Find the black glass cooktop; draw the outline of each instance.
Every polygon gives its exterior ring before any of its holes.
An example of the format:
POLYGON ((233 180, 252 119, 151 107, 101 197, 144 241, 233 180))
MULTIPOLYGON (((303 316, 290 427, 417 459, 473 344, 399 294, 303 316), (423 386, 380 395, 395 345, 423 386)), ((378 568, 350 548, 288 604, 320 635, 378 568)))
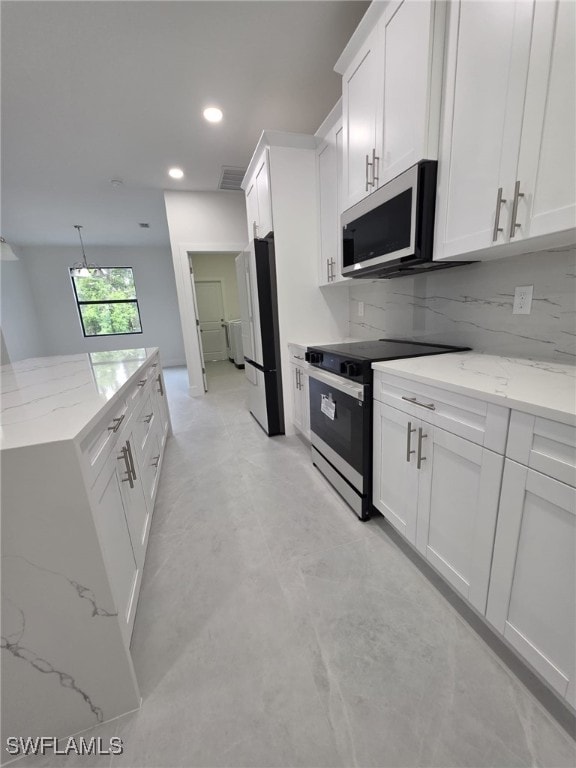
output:
POLYGON ((398 359, 451 351, 461 351, 467 348, 411 341, 391 339, 383 339, 381 340, 373 340, 343 343, 314 347, 312 349, 323 351, 327 353, 344 356, 352 360, 367 360, 374 362, 392 359, 398 359))
POLYGON ((371 363, 382 361, 432 355, 469 350, 469 347, 462 347, 409 340, 389 339, 381 339, 333 344, 320 346, 309 347, 306 354, 306 360, 312 365, 356 381, 369 384, 372 379, 371 363))

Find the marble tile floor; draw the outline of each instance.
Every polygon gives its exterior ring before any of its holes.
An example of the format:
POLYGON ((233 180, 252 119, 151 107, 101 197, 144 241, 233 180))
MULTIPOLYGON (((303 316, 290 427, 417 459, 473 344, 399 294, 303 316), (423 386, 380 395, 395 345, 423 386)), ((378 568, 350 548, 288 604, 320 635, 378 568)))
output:
POLYGON ((361 524, 310 463, 308 449, 298 437, 268 439, 246 410, 243 373, 228 363, 209 364, 209 395, 200 399, 188 398, 183 368, 164 371, 175 435, 169 440, 154 516, 132 644, 133 656, 143 698, 142 710, 88 732, 85 736, 121 737, 125 753, 119 757, 22 759, 15 765, 184 768, 224 767, 425 767, 576 766, 576 744, 394 542, 382 517, 361 524))

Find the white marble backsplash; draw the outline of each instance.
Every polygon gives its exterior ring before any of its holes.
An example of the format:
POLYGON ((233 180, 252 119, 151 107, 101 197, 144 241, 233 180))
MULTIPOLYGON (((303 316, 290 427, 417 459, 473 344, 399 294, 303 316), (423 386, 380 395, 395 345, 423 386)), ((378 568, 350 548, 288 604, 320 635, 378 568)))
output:
POLYGON ((363 281, 350 285, 350 336, 360 338, 416 338, 441 343, 469 346, 476 351, 492 354, 576 363, 576 248, 523 255, 439 271, 434 273, 368 283, 363 281), (531 315, 513 315, 512 310, 515 286, 534 285, 531 315), (358 316, 359 302, 364 302, 364 316, 358 316))

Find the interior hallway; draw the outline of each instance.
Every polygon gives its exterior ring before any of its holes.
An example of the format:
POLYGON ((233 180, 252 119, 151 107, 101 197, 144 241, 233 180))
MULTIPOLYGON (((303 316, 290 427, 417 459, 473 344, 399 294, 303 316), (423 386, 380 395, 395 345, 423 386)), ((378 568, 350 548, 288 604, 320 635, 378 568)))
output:
POLYGON ((246 410, 244 374, 226 362, 208 364, 209 395, 190 400, 184 369, 165 370, 174 434, 167 445, 131 648, 144 702, 140 711, 93 730, 88 735, 122 737, 125 751, 122 757, 23 760, 17 765, 143 767, 270 766, 442 766, 575 766, 575 744, 389 537, 382 517, 362 525, 310 464, 309 450, 297 437, 268 439, 246 410))

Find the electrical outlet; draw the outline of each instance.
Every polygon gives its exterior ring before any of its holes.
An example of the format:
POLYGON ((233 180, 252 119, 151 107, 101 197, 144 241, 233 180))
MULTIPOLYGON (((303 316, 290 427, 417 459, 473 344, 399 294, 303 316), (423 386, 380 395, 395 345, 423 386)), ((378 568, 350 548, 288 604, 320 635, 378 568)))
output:
POLYGON ((520 286, 515 288, 514 302, 513 307, 513 314, 530 314, 533 294, 533 285, 528 286, 520 286))
POLYGON ((358 304, 358 315, 359 317, 363 317, 364 315, 364 303, 363 301, 359 301, 358 304))

